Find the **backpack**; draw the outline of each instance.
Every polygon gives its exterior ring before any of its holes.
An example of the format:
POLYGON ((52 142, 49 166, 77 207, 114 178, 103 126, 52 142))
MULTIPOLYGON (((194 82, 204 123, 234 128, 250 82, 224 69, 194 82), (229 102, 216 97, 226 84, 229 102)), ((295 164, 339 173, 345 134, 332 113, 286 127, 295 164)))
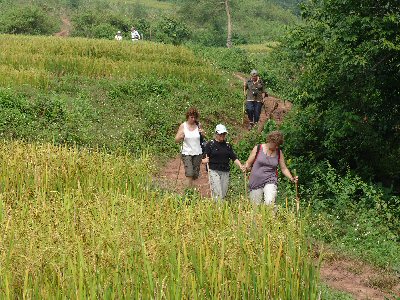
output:
MULTIPOLYGON (((259 144, 257 145, 257 149, 256 156, 254 162, 255 162, 257 158, 261 148, 261 144, 259 144)), ((277 151, 278 159, 278 165, 279 167, 280 153, 280 148, 278 147, 276 151, 277 151)), ((276 170, 276 176, 278 179, 278 167, 276 170)))

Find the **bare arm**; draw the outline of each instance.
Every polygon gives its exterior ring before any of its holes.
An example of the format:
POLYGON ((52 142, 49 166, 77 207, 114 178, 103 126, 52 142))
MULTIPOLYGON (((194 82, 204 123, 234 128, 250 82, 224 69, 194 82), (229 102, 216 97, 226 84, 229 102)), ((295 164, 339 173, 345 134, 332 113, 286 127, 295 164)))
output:
POLYGON ((249 170, 251 169, 251 167, 253 164, 256 157, 257 151, 257 146, 255 146, 252 150, 248 159, 245 164, 246 169, 249 170))
POLYGON ((279 163, 282 173, 293 182, 295 182, 299 179, 298 178, 297 176, 293 177, 291 173, 287 167, 285 163, 284 156, 281 150, 279 150, 280 152, 280 156, 279 163))
POLYGON ((175 142, 177 143, 181 143, 179 142, 183 141, 184 137, 184 127, 183 122, 179 127, 179 128, 175 137, 175 142))

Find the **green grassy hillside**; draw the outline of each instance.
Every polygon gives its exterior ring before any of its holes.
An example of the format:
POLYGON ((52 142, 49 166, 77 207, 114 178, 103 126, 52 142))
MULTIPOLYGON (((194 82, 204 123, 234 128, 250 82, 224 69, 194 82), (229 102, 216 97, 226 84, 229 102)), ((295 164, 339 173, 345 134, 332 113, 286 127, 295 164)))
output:
POLYGON ((197 106, 208 126, 212 127, 218 122, 228 122, 232 123, 241 118, 242 106, 240 91, 241 82, 231 80, 215 68, 195 56, 192 51, 184 47, 156 44, 150 42, 133 45, 127 42, 119 43, 115 41, 81 39, 77 38, 63 39, 52 37, 37 37, 1 35, 0 42, 2 49, 0 56, 0 136, 4 138, 16 138, 31 141, 35 140, 103 147, 114 149, 121 148, 136 152, 148 147, 158 153, 169 154, 177 149, 172 138, 188 107, 197 106))
MULTIPOLYGON (((129 33, 131 26, 136 26, 145 39, 155 41, 178 44, 189 41, 209 46, 225 46, 226 38, 227 18, 223 2, 216 2, 211 0, 191 1, 186 0, 168 1, 147 1, 95 0, 91 1, 71 0, 38 0, 34 2, 23 0, 12 1, 4 0, 0 2, 0 10, 3 12, 0 17, 0 33, 38 34, 51 35, 61 30, 62 24, 61 19, 71 20, 70 34, 74 36, 97 38, 113 39, 117 30, 123 31, 125 38, 129 40, 129 33)), ((233 44, 239 44, 256 43, 276 40, 280 38, 288 25, 292 25, 298 21, 292 10, 295 5, 293 1, 278 1, 252 0, 248 1, 230 0, 229 2, 232 19, 233 35, 233 44)))

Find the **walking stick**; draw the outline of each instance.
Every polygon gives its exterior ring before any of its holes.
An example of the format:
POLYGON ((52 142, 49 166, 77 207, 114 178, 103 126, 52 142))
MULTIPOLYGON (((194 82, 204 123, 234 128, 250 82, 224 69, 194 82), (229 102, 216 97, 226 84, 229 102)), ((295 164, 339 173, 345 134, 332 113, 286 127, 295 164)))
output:
MULTIPOLYGON (((175 183, 175 187, 177 186, 177 182, 179 177, 180 169, 182 161, 182 157, 180 157, 179 162, 178 170, 175 183)), ((183 148, 183 143, 181 146, 181 153, 183 148)))
MULTIPOLYGON (((296 192, 296 207, 297 213, 299 213, 300 199, 298 189, 298 178, 295 182, 296 192)), ((297 177, 296 173, 296 170, 294 170, 295 177, 296 175, 297 177)))
MULTIPOLYGON (((209 167, 209 163, 207 163, 206 166, 207 171, 208 175, 209 185, 211 198, 213 198, 213 195, 211 183, 210 171, 209 167)), ((208 157, 206 154, 206 158, 208 157)))
POLYGON ((177 186, 178 176, 179 178, 180 169, 182 160, 180 157, 179 162, 178 170, 175 183, 175 188, 177 186))
POLYGON ((297 213, 299 213, 299 209, 300 201, 298 190, 298 181, 295 182, 296 190, 296 205, 297 213))
POLYGON ((244 125, 245 121, 245 111, 246 99, 247 101, 246 97, 246 93, 245 86, 243 91, 244 99, 243 103, 242 116, 242 125, 244 125))
POLYGON ((247 198, 247 169, 244 173, 244 178, 245 192, 245 198, 247 198))

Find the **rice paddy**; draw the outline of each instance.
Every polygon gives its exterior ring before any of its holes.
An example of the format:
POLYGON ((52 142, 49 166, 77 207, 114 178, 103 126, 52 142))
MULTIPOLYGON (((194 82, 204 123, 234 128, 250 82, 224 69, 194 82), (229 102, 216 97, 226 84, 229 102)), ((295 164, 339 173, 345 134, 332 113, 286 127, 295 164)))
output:
POLYGON ((302 224, 291 211, 283 210, 276 213, 265 207, 254 208, 243 199, 221 206, 206 199, 193 199, 186 201, 175 195, 152 189, 149 174, 151 157, 145 153, 138 157, 127 155, 115 155, 46 144, 25 144, 21 142, 1 142, 0 147, 0 298, 49 299, 119 299, 123 298, 150 299, 317 299, 318 267, 312 262, 311 249, 305 241, 302 224))

